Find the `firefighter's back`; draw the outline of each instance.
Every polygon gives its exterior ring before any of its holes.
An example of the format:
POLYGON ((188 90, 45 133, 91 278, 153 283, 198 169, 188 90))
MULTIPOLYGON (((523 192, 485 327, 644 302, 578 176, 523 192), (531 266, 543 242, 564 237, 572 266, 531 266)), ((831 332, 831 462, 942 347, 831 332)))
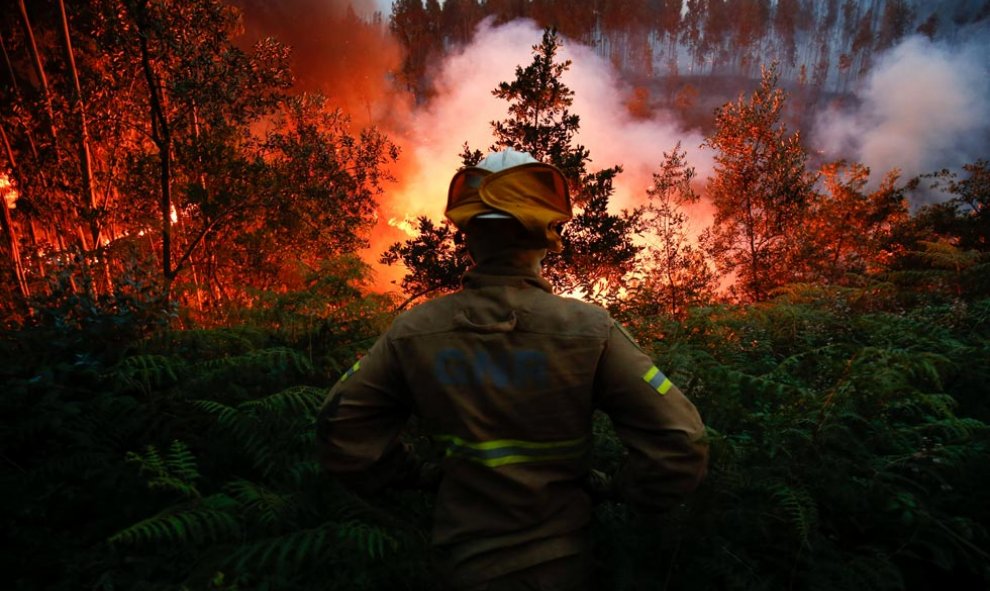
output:
POLYGON ((539 277, 487 274, 478 269, 467 276, 464 291, 423 304, 398 318, 389 333, 423 427, 445 446, 444 476, 438 496, 434 541, 459 584, 470 584, 470 579, 489 580, 499 575, 586 551, 590 501, 580 486, 588 468, 595 372, 613 321, 603 309, 576 300, 552 295, 539 277))

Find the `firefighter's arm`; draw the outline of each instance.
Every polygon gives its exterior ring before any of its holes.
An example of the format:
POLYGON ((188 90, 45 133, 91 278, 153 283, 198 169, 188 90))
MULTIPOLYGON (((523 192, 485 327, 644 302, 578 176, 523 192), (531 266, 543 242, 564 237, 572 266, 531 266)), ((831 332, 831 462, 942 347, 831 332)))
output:
POLYGON ((387 336, 382 336, 371 350, 344 374, 330 391, 317 417, 317 439, 318 453, 321 464, 347 487, 365 494, 371 494, 389 486, 414 487, 421 485, 422 462, 412 453, 411 448, 399 440, 399 435, 411 412, 410 397, 387 336))
POLYGON ((613 493, 643 512, 658 513, 668 510, 697 487, 706 472, 708 451, 704 436, 704 426, 695 407, 638 346, 619 325, 614 324, 600 362, 597 375, 598 406, 611 418, 617 434, 628 450, 628 458, 613 479, 613 493))

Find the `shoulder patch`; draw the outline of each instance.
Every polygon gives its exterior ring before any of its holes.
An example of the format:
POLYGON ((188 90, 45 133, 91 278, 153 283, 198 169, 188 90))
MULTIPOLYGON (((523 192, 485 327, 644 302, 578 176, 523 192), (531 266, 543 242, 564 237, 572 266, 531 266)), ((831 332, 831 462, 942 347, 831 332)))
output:
POLYGON ((360 367, 361 361, 359 360, 350 368, 339 378, 338 383, 344 382, 357 372, 360 371, 361 365, 360 367))

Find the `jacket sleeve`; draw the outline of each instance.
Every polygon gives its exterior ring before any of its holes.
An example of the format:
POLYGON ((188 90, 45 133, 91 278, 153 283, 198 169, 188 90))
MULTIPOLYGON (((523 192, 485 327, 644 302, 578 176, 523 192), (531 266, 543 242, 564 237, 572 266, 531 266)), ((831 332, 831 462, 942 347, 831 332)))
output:
POLYGON ((396 356, 386 335, 379 339, 369 352, 344 373, 330 391, 318 414, 316 432, 319 459, 324 468, 334 475, 346 486, 360 493, 370 494, 389 486, 417 486, 422 465, 409 446, 399 441, 399 435, 411 412, 410 395, 401 374, 396 356))
POLYGON ((599 408, 611 417, 617 434, 630 453, 613 480, 613 491, 620 499, 647 513, 658 513, 668 510, 697 487, 704 476, 707 468, 708 450, 704 437, 704 426, 695 407, 634 342, 625 330, 616 323, 612 328, 597 371, 596 386, 599 408))

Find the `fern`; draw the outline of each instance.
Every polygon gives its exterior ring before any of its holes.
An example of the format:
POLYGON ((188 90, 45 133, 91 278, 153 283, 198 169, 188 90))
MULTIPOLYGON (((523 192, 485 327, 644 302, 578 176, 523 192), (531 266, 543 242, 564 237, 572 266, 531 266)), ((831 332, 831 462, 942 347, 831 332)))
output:
POLYGON ((116 545, 178 545, 212 543, 236 540, 241 534, 241 525, 238 518, 229 512, 237 505, 235 500, 223 494, 217 494, 197 501, 191 504, 168 509, 164 512, 134 524, 110 536, 109 543, 116 545))
POLYGON ((286 495, 278 493, 261 485, 245 480, 236 480, 226 484, 223 489, 239 503, 240 508, 258 521, 263 528, 270 531, 277 528, 285 523, 285 518, 295 512, 296 508, 294 495, 286 495))
POLYGON ((770 489, 771 495, 788 519, 788 523, 793 527, 801 543, 806 546, 810 545, 810 538, 818 524, 818 511, 816 501, 805 487, 798 485, 790 485, 782 483, 770 489))
POLYGON ((141 454, 130 452, 126 455, 126 461, 137 464, 140 472, 148 477, 147 484, 150 489, 163 490, 177 492, 185 497, 193 498, 201 496, 194 483, 200 478, 195 459, 184 442, 176 440, 171 444, 167 455, 163 458, 155 446, 151 445, 147 446, 145 453, 141 454))
POLYGON ((357 521, 350 521, 342 524, 338 527, 336 532, 338 540, 353 545, 360 550, 367 556, 376 559, 383 559, 387 553, 397 550, 399 545, 397 540, 380 527, 357 521))
POLYGON ((324 524, 315 528, 300 530, 274 537, 261 539, 239 547, 226 557, 224 563, 241 572, 266 569, 290 573, 297 572, 305 565, 327 561, 337 549, 331 524, 324 524))
POLYGON ((263 398, 243 403, 238 408, 245 411, 257 411, 278 414, 289 414, 307 418, 314 418, 326 395, 327 390, 305 386, 295 386, 263 398))
POLYGON ((273 347, 248 352, 244 354, 210 359, 197 364, 191 370, 195 378, 186 382, 186 389, 194 391, 208 391, 222 384, 227 387, 247 381, 254 382, 275 377, 284 378, 291 374, 304 375, 313 372, 313 365, 306 356, 299 352, 285 347, 273 347))
POLYGON ((130 356, 121 361, 110 373, 111 378, 117 381, 123 388, 134 387, 146 394, 177 382, 185 372, 186 366, 182 360, 162 355, 149 355, 130 356))
POLYGON ((219 425, 230 429, 238 420, 239 409, 211 400, 191 400, 189 404, 211 415, 215 416, 219 425))
POLYGON ((342 561, 346 555, 342 548, 350 548, 366 559, 380 560, 399 549, 398 540, 381 528, 360 522, 352 521, 343 523, 327 522, 317 527, 299 530, 277 536, 261 539, 238 547, 226 557, 224 562, 238 571, 257 570, 271 570, 284 573, 295 573, 311 564, 333 561, 342 561))

